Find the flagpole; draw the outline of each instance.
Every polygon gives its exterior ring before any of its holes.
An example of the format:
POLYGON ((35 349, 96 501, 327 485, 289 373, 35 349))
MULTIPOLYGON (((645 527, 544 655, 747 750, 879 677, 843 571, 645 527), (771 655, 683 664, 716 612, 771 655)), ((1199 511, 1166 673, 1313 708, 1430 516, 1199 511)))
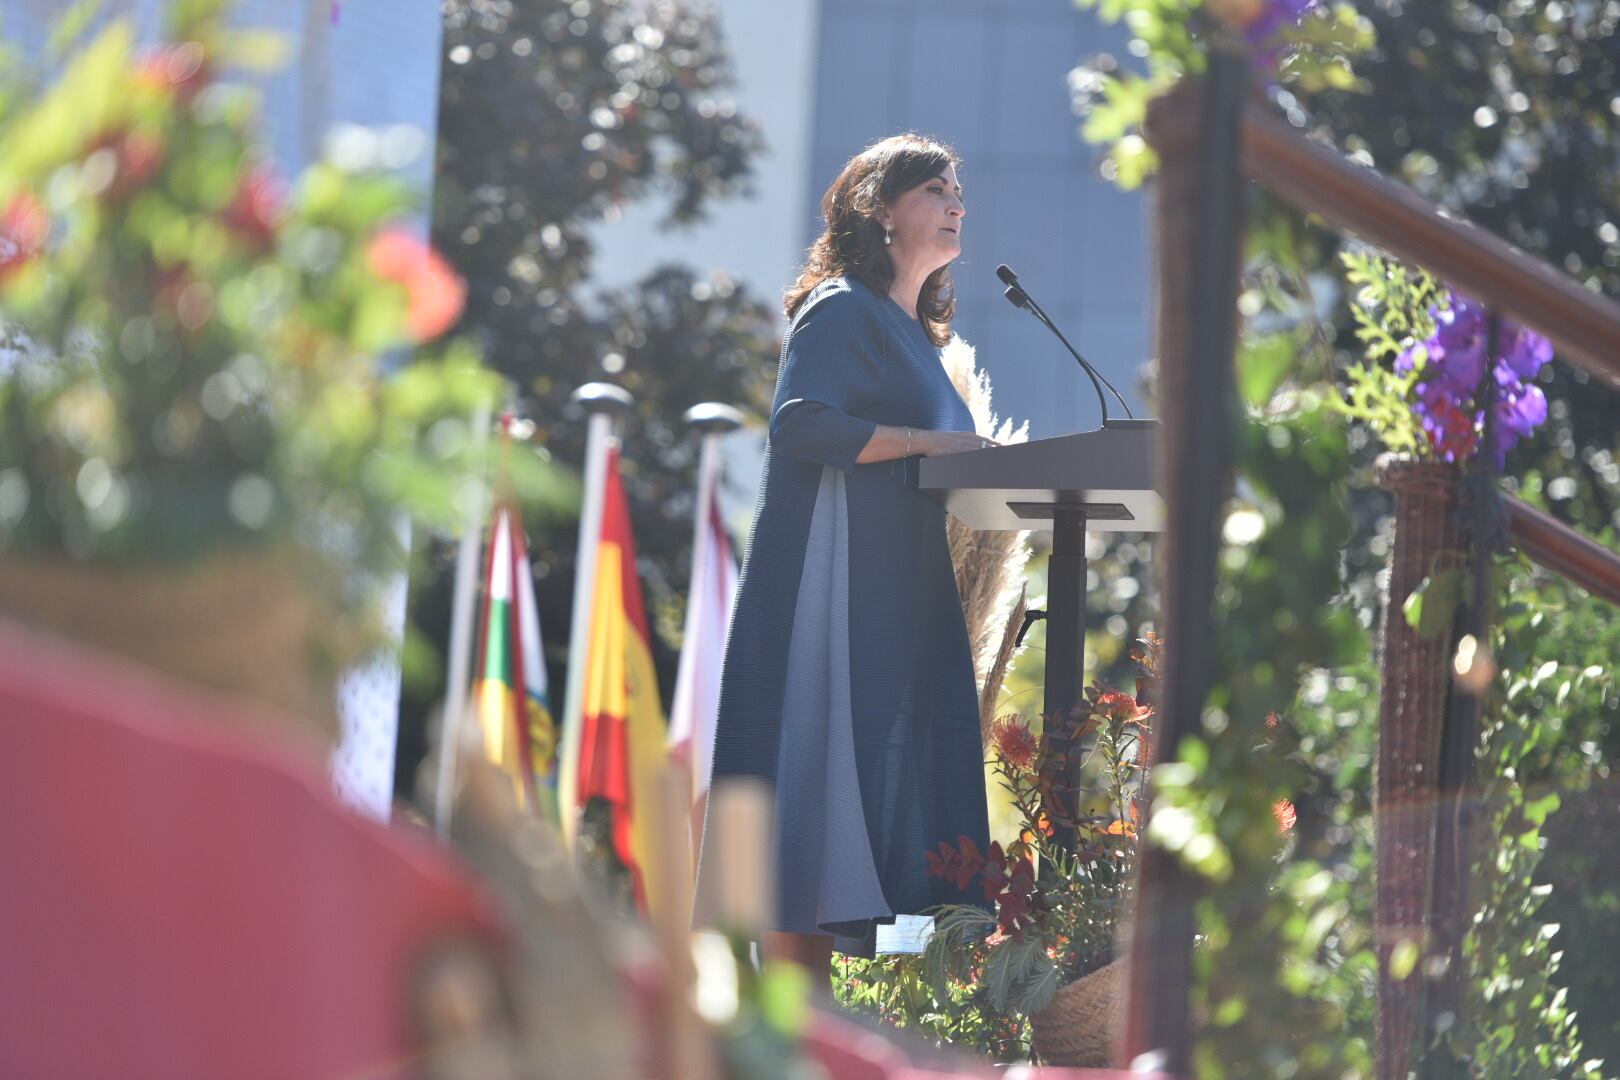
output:
POLYGON ((475 494, 468 507, 458 550, 454 583, 446 694, 440 725, 440 741, 434 817, 437 830, 442 836, 448 832, 454 798, 458 752, 464 731, 469 683, 472 611, 487 492, 482 472, 483 455, 488 442, 491 423, 491 405, 485 401, 473 411, 472 435, 478 472, 471 487, 475 494))
MULTIPOLYGON (((692 406, 682 418, 701 435, 697 498, 694 512, 691 568, 688 580, 687 605, 670 726, 671 743, 702 737, 697 716, 698 645, 705 604, 713 603, 713 583, 709 573, 712 558, 709 548, 709 510, 716 491, 721 470, 724 437, 744 424, 743 414, 723 403, 707 402, 692 406)), ((687 765, 694 806, 690 808, 692 850, 694 857, 701 843, 702 823, 706 807, 706 777, 698 775, 710 751, 694 744, 689 748, 687 765)))
POLYGON ((575 390, 570 399, 588 412, 583 499, 576 550, 575 577, 568 654, 567 674, 558 762, 558 796, 559 818, 566 847, 573 849, 578 823, 578 766, 583 724, 583 692, 595 581, 596 554, 601 532, 607 453, 614 439, 615 420, 631 411, 634 398, 619 386, 603 383, 588 383, 575 390))

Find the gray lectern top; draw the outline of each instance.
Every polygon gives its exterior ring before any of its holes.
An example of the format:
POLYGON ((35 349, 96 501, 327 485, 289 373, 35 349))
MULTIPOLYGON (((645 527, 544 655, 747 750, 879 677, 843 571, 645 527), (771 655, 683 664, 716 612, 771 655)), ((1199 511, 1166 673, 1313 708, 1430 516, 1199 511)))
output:
POLYGON ((1097 430, 919 460, 919 488, 941 500, 949 512, 976 530, 1051 530, 1056 506, 1075 506, 1084 510, 1086 531, 1158 532, 1163 527, 1164 508, 1156 483, 1157 420, 1116 419, 1097 430))

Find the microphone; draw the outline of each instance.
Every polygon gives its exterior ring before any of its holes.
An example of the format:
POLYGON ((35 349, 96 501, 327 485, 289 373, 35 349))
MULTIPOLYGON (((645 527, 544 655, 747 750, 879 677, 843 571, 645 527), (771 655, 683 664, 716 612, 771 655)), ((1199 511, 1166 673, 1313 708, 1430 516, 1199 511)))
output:
POLYGON ((1102 376, 1072 345, 1046 314, 1021 286, 1015 273, 1005 263, 996 267, 996 275, 1007 287, 1003 293, 1013 305, 1028 311, 1055 335, 1076 360, 1089 377, 1098 397, 1104 427, 1109 423, 1107 400, 1103 392, 1104 384, 1114 395, 1131 419, 1136 419, 1128 404, 1116 388, 1102 376))

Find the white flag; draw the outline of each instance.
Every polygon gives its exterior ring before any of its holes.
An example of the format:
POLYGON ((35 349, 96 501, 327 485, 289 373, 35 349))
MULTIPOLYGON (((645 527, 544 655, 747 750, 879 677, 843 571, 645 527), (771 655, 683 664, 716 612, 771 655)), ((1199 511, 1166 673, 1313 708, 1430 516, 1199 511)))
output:
POLYGON ((700 487, 696 535, 683 638, 670 724, 671 752, 691 766, 691 789, 695 805, 707 794, 711 772, 722 661, 733 600, 738 582, 738 567, 720 514, 715 479, 719 455, 705 454, 707 469, 700 487))

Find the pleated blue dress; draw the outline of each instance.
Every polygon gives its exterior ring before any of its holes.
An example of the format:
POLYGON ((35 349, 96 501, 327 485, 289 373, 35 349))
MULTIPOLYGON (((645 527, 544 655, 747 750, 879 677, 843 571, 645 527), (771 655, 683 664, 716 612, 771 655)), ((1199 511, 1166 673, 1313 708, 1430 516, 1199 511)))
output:
MULTIPOLYGON (((926 852, 965 835, 987 848, 988 827, 976 691, 969 646, 947 544, 944 509, 917 489, 917 457, 857 465, 855 459, 879 424, 938 430, 973 430, 972 420, 923 327, 890 298, 851 278, 837 277, 818 285, 798 310, 784 342, 752 535, 746 552, 724 659, 713 762, 715 784, 734 776, 760 777, 775 788, 777 930, 832 934, 841 953, 871 956, 878 925, 946 903, 983 903, 982 895, 926 874, 926 852)), ((705 851, 699 870, 700 897, 710 855, 705 851)))

